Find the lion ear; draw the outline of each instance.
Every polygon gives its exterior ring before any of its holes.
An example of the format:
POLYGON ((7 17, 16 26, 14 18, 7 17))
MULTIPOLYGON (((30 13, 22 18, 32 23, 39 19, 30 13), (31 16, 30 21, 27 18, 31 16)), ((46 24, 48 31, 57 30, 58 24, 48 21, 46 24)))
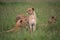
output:
POLYGON ((34 11, 34 8, 31 9, 34 11))

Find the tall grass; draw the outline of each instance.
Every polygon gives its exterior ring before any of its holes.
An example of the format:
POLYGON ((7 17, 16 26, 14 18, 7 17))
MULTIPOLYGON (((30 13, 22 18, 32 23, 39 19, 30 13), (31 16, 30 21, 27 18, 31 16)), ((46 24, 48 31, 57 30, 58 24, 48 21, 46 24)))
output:
POLYGON ((34 7, 36 12, 37 18, 37 30, 35 32, 29 33, 29 31, 28 31, 25 29, 24 28, 22 32, 19 31, 21 30, 19 30, 15 32, 4 33, 0 33, 0 40, 60 40, 59 36, 60 38, 60 3, 57 2, 55 3, 48 2, 44 3, 32 3, 34 4, 30 3, 24 3, 20 2, 22 3, 0 3, 0 32, 2 32, 10 29, 13 28, 16 22, 15 23, 15 19, 17 15, 22 13, 23 14, 27 15, 26 12, 26 8, 30 7, 34 7), (50 16, 51 17, 52 16, 57 16, 57 20, 55 24, 48 24, 47 22, 50 16))

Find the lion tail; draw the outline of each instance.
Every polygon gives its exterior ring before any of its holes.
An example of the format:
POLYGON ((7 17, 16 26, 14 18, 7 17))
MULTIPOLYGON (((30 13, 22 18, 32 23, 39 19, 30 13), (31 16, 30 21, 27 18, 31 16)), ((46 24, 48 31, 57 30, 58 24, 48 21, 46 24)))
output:
POLYGON ((11 29, 6 31, 0 32, 0 33, 9 32, 13 32, 17 30, 19 28, 20 24, 20 20, 18 20, 14 28, 11 29))

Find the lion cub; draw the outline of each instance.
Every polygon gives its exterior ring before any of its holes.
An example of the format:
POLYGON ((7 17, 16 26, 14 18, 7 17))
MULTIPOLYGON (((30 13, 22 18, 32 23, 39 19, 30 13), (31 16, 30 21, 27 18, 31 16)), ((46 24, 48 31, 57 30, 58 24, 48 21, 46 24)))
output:
POLYGON ((56 21, 56 16, 53 16, 49 18, 48 23, 55 23, 56 21))
POLYGON ((29 15, 28 20, 29 18, 29 23, 30 31, 35 31, 36 29, 36 14, 34 8, 29 8, 28 7, 27 12, 29 15))

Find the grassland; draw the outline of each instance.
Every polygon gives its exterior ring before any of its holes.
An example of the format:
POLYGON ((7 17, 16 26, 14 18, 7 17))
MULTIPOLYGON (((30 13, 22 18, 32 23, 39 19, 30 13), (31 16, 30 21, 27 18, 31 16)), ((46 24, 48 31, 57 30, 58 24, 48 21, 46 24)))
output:
POLYGON ((34 7, 36 12, 37 18, 37 28, 36 32, 29 33, 25 28, 22 32, 19 31, 21 30, 19 30, 15 32, 4 33, 0 33, 0 40, 60 40, 60 3, 58 2, 46 2, 34 3, 30 3, 20 2, 18 3, 0 3, 0 32, 2 32, 10 29, 13 28, 14 24, 15 26, 15 19, 17 15, 21 13, 27 15, 26 12, 26 8, 30 7, 34 7), (57 20, 55 24, 47 24, 47 22, 50 16, 57 16, 57 20))

